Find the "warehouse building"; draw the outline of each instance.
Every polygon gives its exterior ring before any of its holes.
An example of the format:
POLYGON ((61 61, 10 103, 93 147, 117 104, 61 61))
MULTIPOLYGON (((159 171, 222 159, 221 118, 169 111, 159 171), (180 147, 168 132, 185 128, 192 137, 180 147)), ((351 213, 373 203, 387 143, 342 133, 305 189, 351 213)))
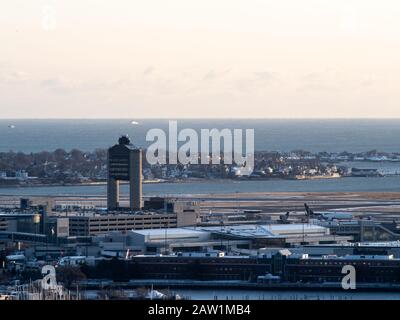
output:
POLYGON ((251 241, 250 248, 274 247, 288 247, 297 245, 316 244, 327 244, 346 243, 354 239, 350 236, 340 236, 330 234, 329 228, 312 224, 269 224, 267 225, 241 225, 214 227, 200 227, 201 230, 211 232, 214 237, 232 240, 237 240, 246 239, 251 241))

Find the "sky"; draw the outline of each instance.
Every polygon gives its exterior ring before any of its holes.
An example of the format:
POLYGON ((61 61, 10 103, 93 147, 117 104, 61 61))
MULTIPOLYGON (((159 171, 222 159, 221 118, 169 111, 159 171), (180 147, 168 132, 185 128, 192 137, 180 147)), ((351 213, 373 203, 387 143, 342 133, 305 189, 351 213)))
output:
POLYGON ((235 118, 400 118, 400 3, 396 0, 178 0, 54 0, 50 1, 0 0, 0 118, 235 118))

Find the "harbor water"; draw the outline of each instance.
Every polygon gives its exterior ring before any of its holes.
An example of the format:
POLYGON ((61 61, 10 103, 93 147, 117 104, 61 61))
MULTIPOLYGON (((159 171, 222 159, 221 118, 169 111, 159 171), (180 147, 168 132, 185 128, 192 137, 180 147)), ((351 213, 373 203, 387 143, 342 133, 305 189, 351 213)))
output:
POLYGON ((355 292, 317 291, 260 291, 238 290, 203 290, 177 289, 176 292, 182 297, 187 297, 193 300, 400 300, 400 292, 355 292))
MULTIPOLYGON (((396 192, 400 191, 400 176, 389 176, 385 177, 349 177, 334 179, 298 180, 285 180, 281 179, 261 180, 208 180, 192 182, 176 183, 151 183, 143 185, 143 191, 145 196, 170 196, 188 194, 217 194, 240 193, 265 192, 396 192)), ((23 196, 106 196, 106 185, 59 186, 27 187, 4 187, 0 188, 0 195, 23 196)), ((128 185, 121 185, 122 194, 128 194, 128 185)))

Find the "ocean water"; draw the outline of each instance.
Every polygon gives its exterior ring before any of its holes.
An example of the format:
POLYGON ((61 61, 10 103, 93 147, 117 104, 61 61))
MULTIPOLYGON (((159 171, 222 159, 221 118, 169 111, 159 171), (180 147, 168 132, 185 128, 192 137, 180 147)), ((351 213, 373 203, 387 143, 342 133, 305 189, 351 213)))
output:
POLYGON ((219 289, 215 290, 189 289, 177 289, 175 290, 181 297, 187 297, 192 300, 217 300, 221 301, 232 300, 324 300, 328 301, 337 300, 400 300, 400 293, 396 292, 355 292, 331 291, 283 291, 239 290, 219 289))
MULTIPOLYGON (((234 129, 255 129, 255 150, 264 150, 287 151, 301 149, 316 152, 320 151, 335 152, 347 151, 352 152, 360 152, 375 149, 388 152, 400 152, 400 119, 386 120, 290 120, 245 119, 241 120, 225 119, 198 119, 194 120, 187 119, 178 121, 178 130, 186 128, 193 128, 199 133, 201 129, 223 128, 234 129)), ((131 119, 109 120, 4 120, 0 121, 0 152, 9 150, 27 152, 51 151, 60 148, 68 150, 76 148, 86 151, 91 151, 97 148, 107 148, 115 143, 119 135, 128 134, 136 145, 146 148, 151 142, 146 141, 146 132, 152 128, 159 128, 168 131, 168 120, 131 119), (131 124, 133 120, 139 123, 135 125, 131 124)))

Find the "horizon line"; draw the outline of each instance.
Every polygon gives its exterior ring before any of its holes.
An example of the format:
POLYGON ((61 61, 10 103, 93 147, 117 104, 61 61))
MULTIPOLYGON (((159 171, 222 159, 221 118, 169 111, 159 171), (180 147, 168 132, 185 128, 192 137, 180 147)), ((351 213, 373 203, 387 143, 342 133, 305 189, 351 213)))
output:
POLYGON ((25 117, 27 118, 19 117, 4 117, 0 118, 0 121, 7 120, 400 120, 400 116, 398 117, 239 117, 235 118, 229 117, 230 118, 218 117, 140 117, 136 118, 132 117, 98 117, 100 118, 92 117, 64 117, 45 117, 41 118, 25 117))

